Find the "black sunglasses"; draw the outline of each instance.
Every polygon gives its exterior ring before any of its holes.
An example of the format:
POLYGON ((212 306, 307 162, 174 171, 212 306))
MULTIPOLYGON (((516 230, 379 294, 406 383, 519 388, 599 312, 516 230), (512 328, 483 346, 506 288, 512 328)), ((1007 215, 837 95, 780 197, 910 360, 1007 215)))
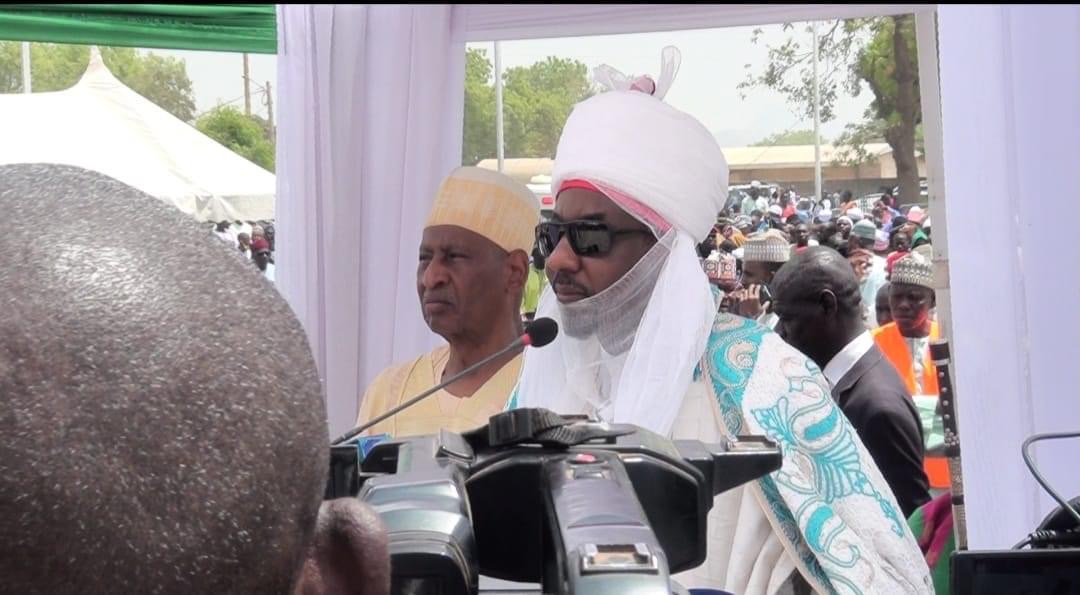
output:
POLYGON ((564 235, 568 237, 570 246, 576 255, 594 257, 601 256, 611 251, 615 236, 631 234, 652 234, 647 229, 617 230, 611 230, 606 223, 588 220, 564 222, 548 222, 540 223, 536 228, 536 241, 541 255, 547 258, 552 254, 564 235))

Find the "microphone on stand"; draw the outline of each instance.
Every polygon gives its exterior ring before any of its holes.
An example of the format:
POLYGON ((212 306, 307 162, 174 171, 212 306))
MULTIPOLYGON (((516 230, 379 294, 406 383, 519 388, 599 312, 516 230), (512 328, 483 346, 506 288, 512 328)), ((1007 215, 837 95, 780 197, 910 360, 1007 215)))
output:
POLYGON ((340 445, 355 437, 367 429, 399 413, 409 407, 450 385, 480 368, 510 352, 527 346, 542 347, 550 343, 556 338, 558 331, 558 325, 552 318, 540 318, 531 322, 526 326, 525 333, 504 348, 466 368, 435 386, 400 405, 347 432, 332 442, 333 446, 340 445))

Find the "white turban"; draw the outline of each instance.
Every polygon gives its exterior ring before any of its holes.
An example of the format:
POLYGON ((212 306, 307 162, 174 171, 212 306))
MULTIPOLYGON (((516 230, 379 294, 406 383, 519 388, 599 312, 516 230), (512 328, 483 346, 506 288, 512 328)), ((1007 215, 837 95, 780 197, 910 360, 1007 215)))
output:
POLYGON ((521 407, 546 407, 560 413, 591 413, 607 421, 636 424, 665 435, 669 433, 703 352, 718 309, 695 248, 709 233, 727 196, 728 167, 716 140, 699 121, 652 96, 638 91, 611 91, 594 96, 575 107, 560 138, 552 176, 555 193, 569 180, 588 181, 622 208, 652 228, 660 241, 626 274, 605 290, 573 304, 559 305, 550 286, 540 300, 536 317, 552 317, 560 324, 561 334, 550 346, 526 353, 514 402, 521 407))
POLYGON ((728 168, 720 147, 711 133, 696 119, 645 93, 634 91, 612 91, 597 95, 577 105, 569 117, 559 142, 552 177, 552 188, 556 193, 565 180, 581 179, 611 187, 637 200, 700 243, 707 237, 727 197, 728 168))

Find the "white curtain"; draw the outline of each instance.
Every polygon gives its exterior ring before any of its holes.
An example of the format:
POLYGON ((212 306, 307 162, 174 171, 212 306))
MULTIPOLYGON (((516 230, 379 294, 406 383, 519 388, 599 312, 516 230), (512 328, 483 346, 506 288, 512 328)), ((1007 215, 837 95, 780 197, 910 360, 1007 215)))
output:
MULTIPOLYGON (((1003 548, 1019 542, 1056 504, 1043 494, 1022 463, 1019 449, 1024 438, 1035 432, 1080 430, 1080 395, 1076 343, 1080 336, 1080 249, 1070 228, 1080 195, 1075 182, 1080 150, 1080 7, 980 6, 939 5, 939 42, 948 238, 959 416, 972 548, 1003 548)), ((1079 440, 1036 445, 1040 470, 1068 499, 1080 494, 1079 440)))
POLYGON ((438 343, 421 318, 415 284, 416 256, 423 221, 441 179, 460 162, 464 86, 464 42, 455 42, 450 6, 338 5, 279 5, 279 115, 277 167, 277 285, 304 324, 325 383, 330 431, 335 435, 353 426, 360 394, 374 375, 391 363, 418 355, 438 343))
POLYGON ((461 23, 461 31, 467 41, 479 41, 544 38, 666 31, 740 26, 909 13, 927 8, 919 5, 796 4, 786 5, 750 4, 746 5, 680 4, 458 4, 454 6, 454 19, 461 23))

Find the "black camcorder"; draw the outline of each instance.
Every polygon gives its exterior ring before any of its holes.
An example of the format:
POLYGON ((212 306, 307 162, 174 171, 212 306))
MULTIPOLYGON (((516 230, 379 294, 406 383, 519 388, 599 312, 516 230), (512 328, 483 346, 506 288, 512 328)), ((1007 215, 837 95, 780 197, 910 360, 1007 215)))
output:
POLYGON ((620 593, 669 595, 673 590, 670 574, 698 567, 706 558, 707 515, 716 495, 781 468, 780 447, 762 437, 745 436, 718 444, 669 439, 636 426, 601 423, 581 416, 563 417, 543 409, 516 409, 491 417, 488 425, 463 434, 450 432, 382 441, 365 453, 357 441, 333 446, 326 498, 358 497, 374 508, 387 528, 391 558, 391 593, 398 594, 470 595, 479 592, 479 575, 510 581, 540 584, 544 594, 620 593))

